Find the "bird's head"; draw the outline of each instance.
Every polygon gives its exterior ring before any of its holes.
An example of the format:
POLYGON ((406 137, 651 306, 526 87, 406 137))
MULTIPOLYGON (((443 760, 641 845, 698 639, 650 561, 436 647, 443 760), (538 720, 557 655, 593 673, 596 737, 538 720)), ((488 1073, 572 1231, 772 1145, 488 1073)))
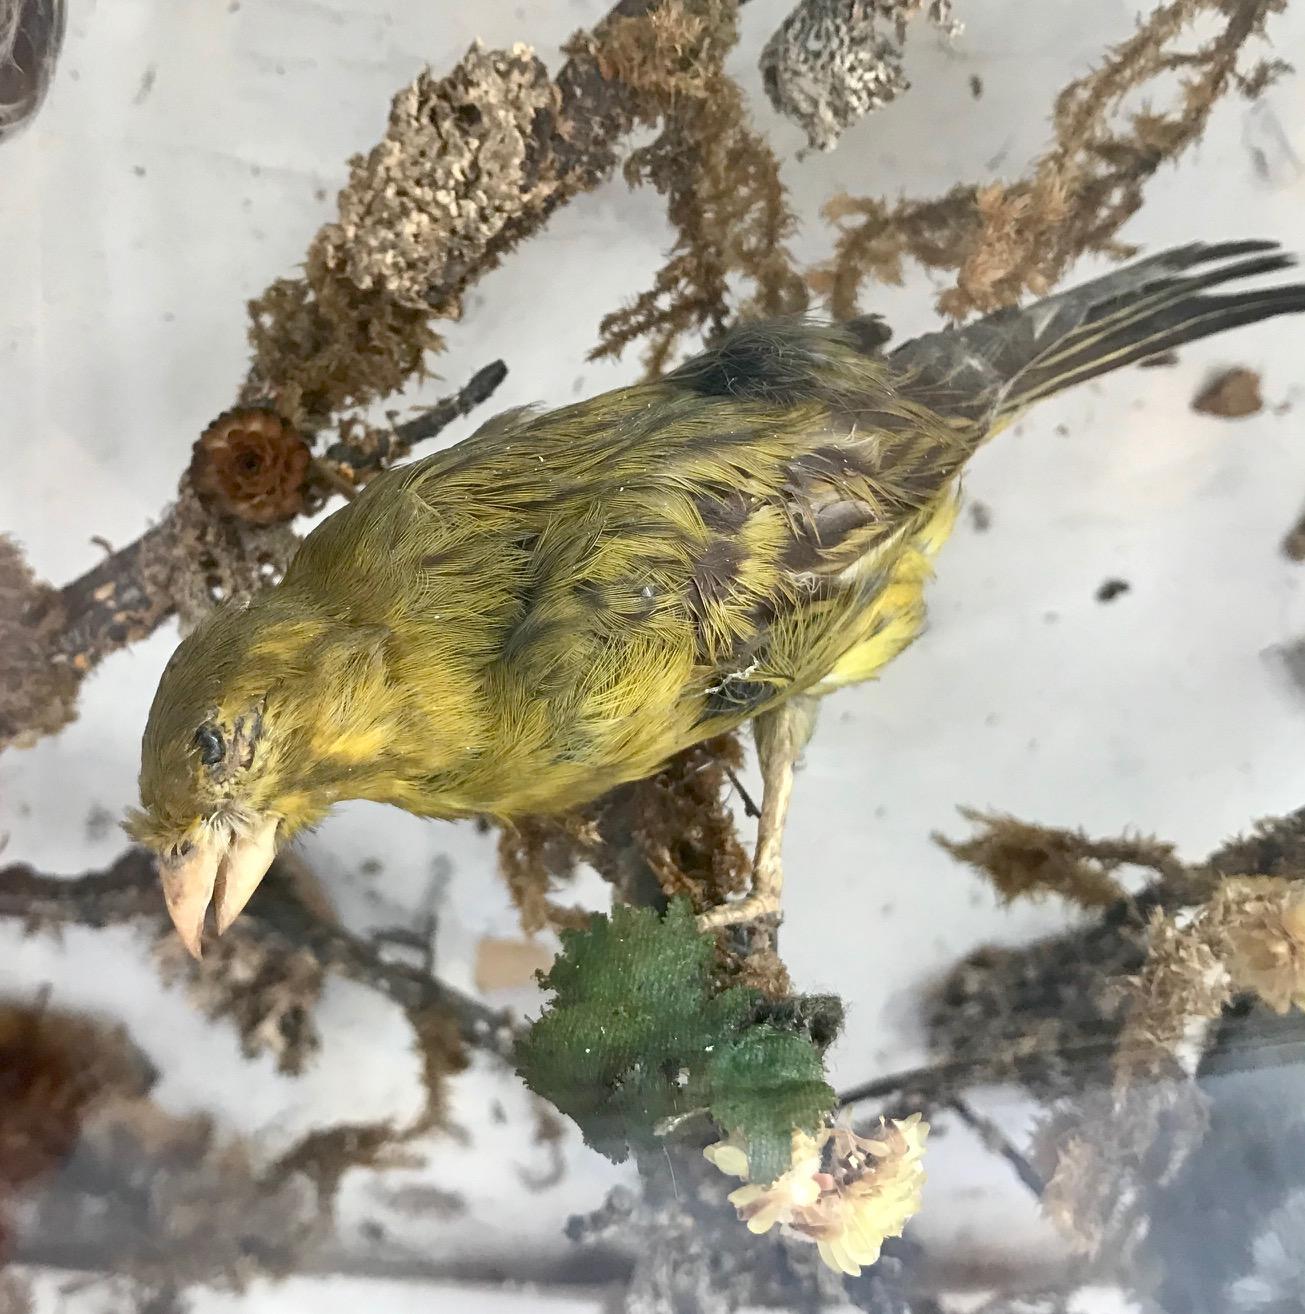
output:
POLYGON ((340 770, 332 770, 332 748, 341 735, 332 731, 341 703, 357 705, 361 685, 355 671, 343 669, 360 645, 335 642, 326 622, 293 617, 256 603, 248 608, 228 607, 212 615, 181 643, 166 667, 152 705, 143 738, 139 787, 142 806, 126 820, 130 835, 156 852, 167 908, 187 949, 198 958, 207 910, 212 905, 219 935, 238 917, 273 861, 278 846, 296 831, 319 820, 346 791, 340 787, 340 770))

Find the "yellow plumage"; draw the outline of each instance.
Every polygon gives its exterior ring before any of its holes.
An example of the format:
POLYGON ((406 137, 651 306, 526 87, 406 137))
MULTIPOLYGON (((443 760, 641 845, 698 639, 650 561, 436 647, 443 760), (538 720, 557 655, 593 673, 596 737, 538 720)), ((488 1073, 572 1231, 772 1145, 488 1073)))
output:
MULTIPOLYGON (((165 888, 184 935, 199 944, 192 887, 198 879, 228 922, 256 883, 239 847, 261 855, 344 798, 369 798, 435 817, 567 810, 655 769, 687 745, 873 674, 919 633, 930 563, 954 523, 959 471, 978 446, 1028 403, 1062 386, 1235 324, 1305 307, 1305 288, 1201 295, 1224 280, 1281 268, 1287 261, 1260 242, 1173 251, 1036 305, 882 351, 887 334, 874 319, 836 326, 799 322, 745 326, 668 376, 544 414, 522 411, 496 418, 459 446, 383 475, 307 538, 284 581, 244 609, 226 608, 183 642, 163 678, 144 738, 137 834, 163 855, 165 888)), ((767 789, 791 764, 804 730, 767 738, 767 789)), ((775 862, 787 786, 776 789, 769 825, 775 862)))

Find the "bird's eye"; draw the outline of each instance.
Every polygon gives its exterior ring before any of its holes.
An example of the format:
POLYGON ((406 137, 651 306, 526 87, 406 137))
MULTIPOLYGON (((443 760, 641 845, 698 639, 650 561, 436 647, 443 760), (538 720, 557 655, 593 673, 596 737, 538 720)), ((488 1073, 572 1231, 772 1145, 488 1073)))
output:
POLYGON ((224 743, 220 732, 212 725, 203 725, 195 732, 195 741, 201 762, 206 766, 212 767, 218 764, 224 756, 224 743))

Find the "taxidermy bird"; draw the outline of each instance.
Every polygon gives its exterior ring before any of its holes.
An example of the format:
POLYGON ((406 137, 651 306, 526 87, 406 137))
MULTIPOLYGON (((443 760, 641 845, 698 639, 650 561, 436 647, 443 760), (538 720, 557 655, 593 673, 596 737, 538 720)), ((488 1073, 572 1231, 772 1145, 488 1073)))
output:
POLYGON ((666 376, 546 413, 523 409, 494 418, 460 445, 385 473, 308 536, 280 585, 212 615, 182 642, 165 670, 144 731, 140 810, 127 827, 157 852, 166 903, 183 941, 197 955, 210 903, 219 935, 239 915, 281 844, 345 799, 375 799, 429 817, 513 817, 574 809, 621 783, 649 775, 684 747, 752 721, 764 786, 751 893, 702 915, 707 930, 779 914, 780 846, 796 761, 813 726, 815 702, 836 688, 870 678, 920 633, 931 560, 953 526, 961 471, 980 445, 1033 403, 1063 389, 1209 335, 1305 307, 1305 285, 1215 290, 1293 264, 1272 242, 1244 241, 1177 248, 1035 303, 885 349, 888 333, 875 317, 831 325, 804 320, 745 324, 666 376))

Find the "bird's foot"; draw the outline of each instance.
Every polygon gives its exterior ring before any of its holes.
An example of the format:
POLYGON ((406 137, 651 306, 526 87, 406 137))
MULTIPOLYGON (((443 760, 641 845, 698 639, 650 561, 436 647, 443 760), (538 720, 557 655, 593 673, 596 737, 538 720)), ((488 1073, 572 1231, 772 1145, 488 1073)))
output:
POLYGON ((720 904, 699 916, 697 926, 703 932, 714 932, 725 928, 742 926, 777 927, 781 918, 781 895, 783 883, 783 871, 779 855, 780 836, 769 830, 760 839, 753 867, 752 891, 748 896, 738 901, 720 904))
POLYGON ((777 924, 781 915, 780 900, 777 892, 755 893, 740 901, 719 905, 700 915, 697 920, 698 930, 705 932, 712 932, 729 927, 760 923, 772 920, 777 924))

